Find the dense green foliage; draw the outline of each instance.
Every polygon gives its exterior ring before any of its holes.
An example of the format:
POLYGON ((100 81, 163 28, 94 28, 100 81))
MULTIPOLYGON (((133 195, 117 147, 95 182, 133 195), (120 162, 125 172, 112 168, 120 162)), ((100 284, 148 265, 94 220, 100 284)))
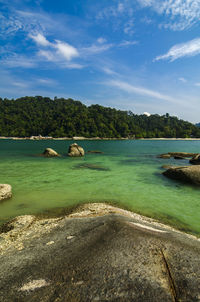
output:
POLYGON ((14 100, 0 99, 0 136, 17 136, 22 137, 36 135, 59 137, 85 136, 86 137, 114 137, 118 138, 123 137, 147 137, 151 138, 168 137, 180 137, 184 138, 189 137, 200 137, 200 129, 191 123, 181 120, 176 117, 172 117, 168 114, 161 116, 156 114, 149 117, 145 115, 136 115, 129 111, 122 111, 97 105, 85 106, 81 102, 70 99, 56 99, 52 100, 46 97, 37 96, 35 97, 24 97, 14 100))

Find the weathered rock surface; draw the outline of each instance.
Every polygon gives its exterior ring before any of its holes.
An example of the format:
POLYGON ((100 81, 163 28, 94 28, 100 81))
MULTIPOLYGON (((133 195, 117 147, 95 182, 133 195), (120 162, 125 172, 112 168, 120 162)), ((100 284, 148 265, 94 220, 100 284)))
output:
POLYGON ((190 163, 196 165, 200 165, 200 154, 198 154, 193 157, 192 158, 190 161, 190 163))
POLYGON ((11 198, 12 196, 12 189, 11 185, 7 184, 0 184, 0 201, 11 198))
POLYGON ((170 178, 193 184, 200 185, 200 166, 183 166, 181 167, 171 167, 162 174, 170 178))
POLYGON ((56 151, 51 148, 46 148, 43 153, 42 155, 46 157, 56 157, 60 156, 56 151))
POLYGON ((73 143, 75 144, 71 144, 69 147, 68 154, 68 156, 75 157, 79 157, 84 156, 85 153, 83 148, 78 145, 79 144, 73 143))
POLYGON ((9 232, 0 234, 1 245, 0 256, 1 269, 0 274, 0 302, 18 301, 23 302, 91 302, 95 301, 130 302, 169 302, 173 301, 194 302, 200 301, 200 241, 192 236, 176 231, 171 228, 157 223, 147 218, 103 204, 93 204, 84 206, 77 212, 65 217, 38 220, 33 216, 25 216, 19 217, 12 221, 9 232))

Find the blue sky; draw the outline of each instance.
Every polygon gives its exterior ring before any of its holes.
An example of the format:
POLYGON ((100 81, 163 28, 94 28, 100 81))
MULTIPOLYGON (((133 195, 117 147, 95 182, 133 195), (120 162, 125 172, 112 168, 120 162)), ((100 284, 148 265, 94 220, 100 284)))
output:
POLYGON ((14 98, 27 95, 38 95, 54 97, 69 97, 79 100, 88 105, 97 103, 106 106, 132 111, 139 114, 145 112, 163 114, 167 112, 180 118, 195 122, 200 121, 200 54, 200 0, 56 0, 0 0, 0 41, 1 45, 0 58, 0 97, 14 98))

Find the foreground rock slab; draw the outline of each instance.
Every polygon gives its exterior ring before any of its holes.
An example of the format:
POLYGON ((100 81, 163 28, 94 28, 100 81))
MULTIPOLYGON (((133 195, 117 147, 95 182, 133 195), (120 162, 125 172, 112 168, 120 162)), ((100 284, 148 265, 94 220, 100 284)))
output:
POLYGON ((0 184, 0 201, 11 198, 12 196, 12 189, 11 185, 7 184, 0 184))
POLYGON ((54 302, 110 301, 121 302, 143 302, 200 301, 200 241, 192 236, 176 231, 171 228, 157 223, 150 219, 104 204, 90 204, 80 207, 76 212, 64 217, 38 220, 35 216, 22 216, 15 219, 7 226, 8 233, 2 233, 0 237, 1 246, 0 255, 1 268, 0 273, 0 302, 18 301, 23 302, 54 302))
POLYGON ((200 166, 182 166, 178 167, 171 167, 162 174, 168 177, 173 179, 182 181, 188 183, 194 184, 196 185, 200 185, 200 166))

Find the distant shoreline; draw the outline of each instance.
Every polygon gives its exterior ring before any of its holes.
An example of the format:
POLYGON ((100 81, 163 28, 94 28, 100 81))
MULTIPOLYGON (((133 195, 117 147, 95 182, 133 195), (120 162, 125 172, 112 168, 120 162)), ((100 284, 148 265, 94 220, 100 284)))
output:
POLYGON ((82 137, 62 137, 58 138, 50 137, 34 136, 30 137, 8 137, 0 136, 0 140, 7 140, 5 139, 14 140, 53 140, 154 140, 158 141, 163 140, 168 140, 175 141, 173 140, 186 141, 191 141, 200 140, 200 138, 122 138, 109 138, 103 137, 105 138, 95 137, 90 138, 82 137))

